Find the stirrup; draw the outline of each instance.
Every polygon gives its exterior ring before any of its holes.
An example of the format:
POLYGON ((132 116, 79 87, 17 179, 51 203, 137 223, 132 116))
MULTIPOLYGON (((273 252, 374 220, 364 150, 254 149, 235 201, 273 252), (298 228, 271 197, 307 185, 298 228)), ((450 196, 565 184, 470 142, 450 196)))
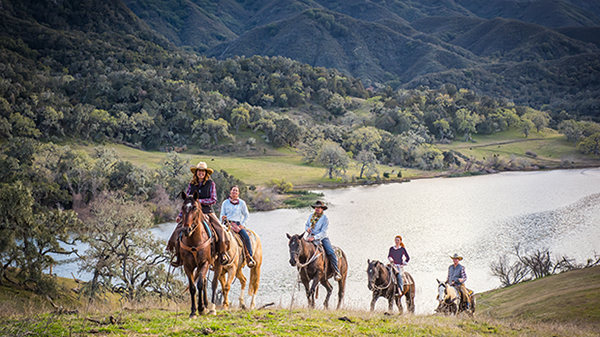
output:
POLYGON ((171 259, 170 264, 171 266, 176 268, 182 266, 183 264, 183 263, 179 255, 174 255, 175 259, 175 261, 172 260, 174 259, 171 259))
POLYGON ((334 280, 336 281, 340 281, 342 278, 341 273, 336 271, 334 274, 334 280))
POLYGON ((220 264, 224 266, 224 265, 228 265, 230 262, 230 258, 227 253, 222 253, 220 259, 220 264))
POLYGON ((247 259, 247 263, 246 263, 249 268, 253 268, 256 264, 255 259, 254 261, 253 257, 248 255, 246 258, 247 259))

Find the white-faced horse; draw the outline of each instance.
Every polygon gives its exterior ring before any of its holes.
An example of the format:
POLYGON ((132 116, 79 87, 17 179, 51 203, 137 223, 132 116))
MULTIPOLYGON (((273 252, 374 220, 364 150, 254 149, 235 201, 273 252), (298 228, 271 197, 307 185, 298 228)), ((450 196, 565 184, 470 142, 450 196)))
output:
POLYGON ((470 305, 465 301, 461 301, 461 297, 459 291, 455 287, 450 285, 446 282, 442 282, 436 279, 438 283, 438 294, 437 299, 439 303, 438 307, 435 311, 439 313, 449 314, 457 314, 461 312, 466 311, 469 315, 473 315, 475 311, 475 304, 476 302, 471 290, 469 290, 469 295, 470 305))
POLYGON ((460 303, 460 297, 456 289, 448 284, 447 282, 442 282, 436 279, 438 283, 438 294, 437 299, 439 303, 437 308, 435 311, 439 313, 449 314, 457 314, 459 309, 460 303))

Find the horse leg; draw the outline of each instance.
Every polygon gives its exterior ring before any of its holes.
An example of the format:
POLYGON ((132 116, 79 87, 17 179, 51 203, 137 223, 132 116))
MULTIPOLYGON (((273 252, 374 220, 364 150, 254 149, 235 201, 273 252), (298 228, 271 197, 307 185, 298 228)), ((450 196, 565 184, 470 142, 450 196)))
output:
POLYGON ((232 278, 233 274, 229 267, 227 267, 222 270, 219 280, 220 283, 222 288, 223 302, 222 306, 223 310, 227 310, 228 309, 230 304, 228 296, 230 291, 232 282, 232 278))
POLYGON ((326 288, 327 292, 327 294, 324 302, 324 306, 327 310, 328 308, 328 304, 330 297, 332 293, 333 287, 328 281, 325 276, 321 280, 321 284, 326 288))
POLYGON ((413 313, 414 315, 415 308, 415 304, 414 300, 415 292, 414 284, 410 284, 412 285, 408 285, 408 290, 406 295, 405 296, 407 305, 409 312, 413 313))
POLYGON ((309 280, 307 275, 307 277, 305 285, 308 300, 309 304, 309 308, 314 308, 315 306, 315 292, 316 288, 318 285, 318 276, 314 278, 311 280, 309 280))
POLYGON ((392 291, 390 295, 389 289, 386 293, 386 295, 388 302, 388 312, 390 315, 393 314, 394 308, 394 304, 398 303, 395 301, 397 300, 393 291, 392 291))
POLYGON ((376 302, 379 297, 379 294, 377 290, 374 290, 372 296, 372 300, 370 306, 370 310, 373 311, 374 311, 375 306, 376 302))
POLYGON ((219 283, 221 278, 221 274, 223 273, 223 269, 221 265, 218 263, 213 263, 213 274, 212 285, 211 283, 212 290, 211 303, 216 304, 216 298, 218 286, 219 283))
MULTIPOLYGON (((240 282, 241 287, 240 294, 238 301, 239 301, 240 308, 245 309, 246 309, 244 297, 244 293, 246 285, 247 279, 243 273, 241 264, 237 270, 236 276, 240 282)), ((252 306, 251 309, 255 309, 252 306)))
POLYGON ((189 316, 190 319, 196 318, 196 314, 197 310, 196 305, 196 290, 197 290, 195 282, 192 277, 193 271, 192 269, 191 272, 188 268, 184 268, 186 269, 186 273, 188 277, 188 285, 191 298, 191 312, 189 316))
POLYGON ((206 275, 207 275, 209 263, 205 262, 200 268, 199 272, 199 276, 197 281, 199 293, 198 296, 199 305, 198 303, 198 311, 202 314, 208 313, 208 307, 207 288, 206 275))
POLYGON ((402 299, 403 295, 401 295, 395 298, 395 299, 397 307, 398 307, 399 313, 401 316, 403 313, 403 307, 401 299, 402 299))
POLYGON ((255 307, 256 303, 256 296, 259 286, 261 272, 259 263, 257 260, 257 264, 250 270, 249 291, 248 293, 251 297, 251 303, 250 308, 252 311, 255 307))
POLYGON ((337 309, 339 309, 342 303, 344 297, 345 291, 345 284, 346 280, 344 276, 342 279, 343 280, 338 281, 338 300, 337 309))

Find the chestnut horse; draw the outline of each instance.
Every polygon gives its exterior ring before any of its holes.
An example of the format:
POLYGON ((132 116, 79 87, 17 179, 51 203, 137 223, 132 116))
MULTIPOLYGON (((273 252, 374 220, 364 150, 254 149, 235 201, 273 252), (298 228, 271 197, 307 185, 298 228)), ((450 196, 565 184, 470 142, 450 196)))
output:
MULTIPOLYGON (((230 247, 228 253, 231 262, 226 265, 222 266, 222 270, 219 279, 222 288, 223 300, 223 309, 228 309, 230 303, 228 296, 233 281, 235 276, 240 281, 241 289, 239 300, 240 307, 245 309, 244 294, 247 279, 241 269, 246 265, 246 261, 244 252, 244 248, 239 235, 232 232, 228 221, 225 222, 227 229, 226 233, 229 237, 230 247)), ((255 300, 257 291, 259 286, 261 265, 262 265, 262 248, 261 241, 258 235, 251 230, 246 229, 252 245, 253 253, 253 258, 256 263, 254 267, 250 268, 250 277, 248 293, 251 298, 250 310, 254 310, 256 304, 255 300)))
MULTIPOLYGON (((304 285, 310 309, 315 307, 315 295, 319 282, 326 288, 327 294, 324 303, 324 307, 328 309, 328 302, 334 287, 327 280, 334 276, 334 272, 322 247, 317 247, 317 245, 303 239, 304 233, 300 235, 292 235, 286 234, 289 240, 290 264, 297 267, 301 280, 304 285), (312 285, 308 285, 312 279, 312 285)), ((344 296, 346 279, 348 270, 348 265, 345 253, 339 248, 334 246, 338 260, 338 264, 342 278, 338 283, 338 301, 337 308, 339 309, 344 296)))
MULTIPOLYGON (((191 309, 190 318, 195 318, 197 313, 195 292, 198 292, 198 311, 202 314, 208 313, 208 305, 206 283, 206 276, 210 266, 214 261, 216 256, 213 242, 214 237, 209 228, 210 225, 204 220, 204 216, 201 205, 198 201, 198 195, 196 191, 192 196, 187 196, 183 191, 180 196, 184 200, 181 211, 182 213, 182 235, 179 241, 179 251, 188 280, 188 287, 191 297, 191 309)), ((213 282, 213 298, 215 292, 216 282, 213 282)), ((214 275, 218 275, 216 269, 214 275)))
POLYGON ((398 291, 397 279, 391 265, 385 266, 382 262, 375 260, 368 260, 368 266, 367 270, 368 280, 368 287, 373 293, 370 310, 373 311, 377 300, 380 297, 385 297, 388 301, 388 311, 391 315, 393 311, 393 303, 397 305, 400 314, 404 313, 401 301, 403 295, 405 298, 407 307, 410 312, 414 313, 415 305, 414 307, 415 287, 414 281, 409 273, 404 273, 409 282, 405 282, 403 292, 397 297, 398 291))

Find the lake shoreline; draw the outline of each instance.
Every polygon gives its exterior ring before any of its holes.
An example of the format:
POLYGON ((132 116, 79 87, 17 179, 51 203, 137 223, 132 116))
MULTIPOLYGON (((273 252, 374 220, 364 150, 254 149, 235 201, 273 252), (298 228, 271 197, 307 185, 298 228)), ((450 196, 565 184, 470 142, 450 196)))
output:
POLYGON ((502 173, 507 172, 529 172, 546 171, 567 170, 571 170, 593 168, 600 168, 600 165, 572 165, 568 167, 557 167, 535 168, 516 170, 496 170, 455 173, 447 171, 439 172, 432 172, 431 174, 414 176, 403 178, 376 179, 353 182, 331 182, 315 184, 305 184, 293 186, 295 190, 303 190, 326 189, 330 190, 347 188, 365 186, 376 186, 397 183, 404 183, 409 182, 412 180, 437 178, 451 178, 468 177, 485 175, 502 173))

